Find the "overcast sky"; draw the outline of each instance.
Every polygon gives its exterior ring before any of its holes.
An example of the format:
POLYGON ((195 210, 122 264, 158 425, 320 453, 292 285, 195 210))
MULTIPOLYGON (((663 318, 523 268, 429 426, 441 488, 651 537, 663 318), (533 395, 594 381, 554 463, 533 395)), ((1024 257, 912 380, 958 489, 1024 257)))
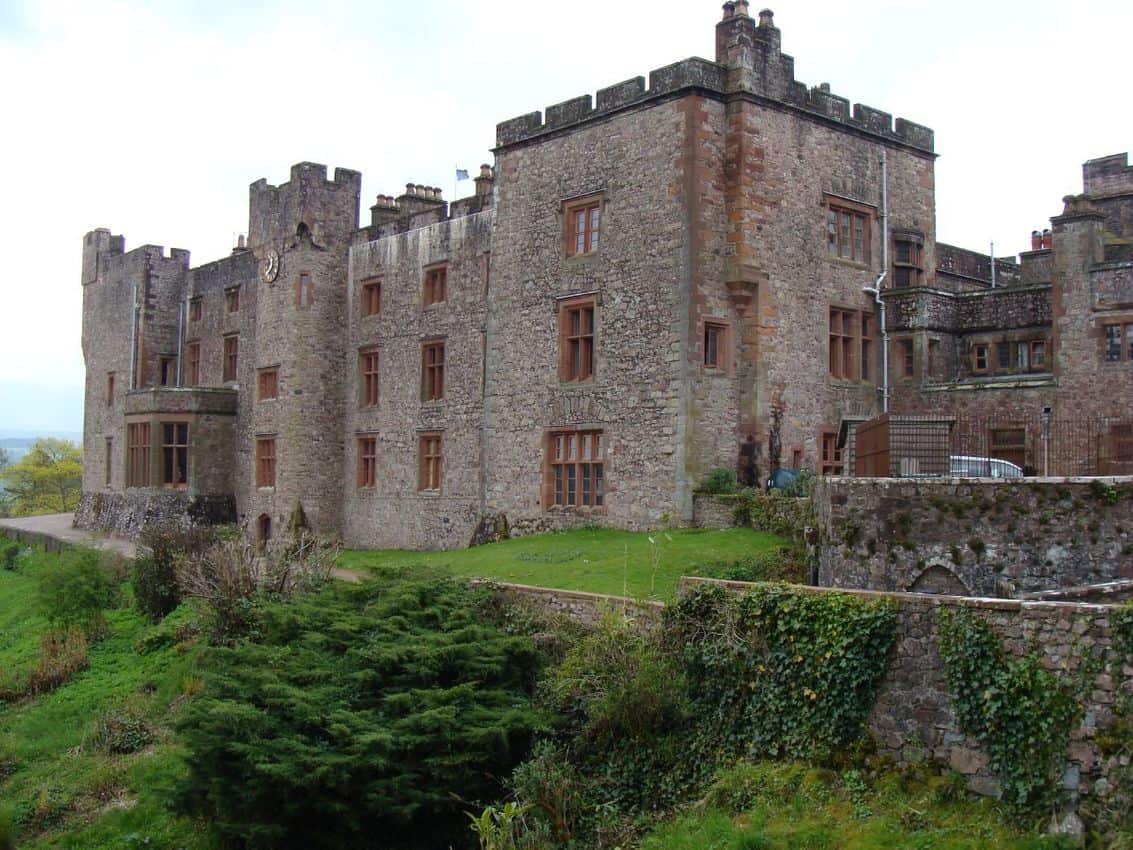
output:
MULTIPOLYGON (((3 183, 0 217, 5 248, 0 319, 0 430, 81 428, 81 237, 100 226, 125 235, 128 250, 146 243, 190 249, 194 266, 225 255, 247 225, 248 185, 261 177, 277 184, 286 181, 291 163, 307 160, 363 171, 363 220, 377 193, 398 194, 408 181, 440 186, 451 199, 454 170, 490 162, 495 123, 695 55, 712 59, 721 3, 709 1, 572 0, 568 3, 344 0, 267 3, 205 0, 0 0, 0 58, 3 183)), ((785 51, 795 57, 797 79, 936 129, 938 238, 984 251, 993 238, 1000 256, 1027 249, 1030 232, 1061 211, 1061 196, 1080 191, 1082 162, 1133 148, 1133 112, 1126 96, 1133 3, 1109 0, 941 3, 801 0, 774 7, 785 51)))

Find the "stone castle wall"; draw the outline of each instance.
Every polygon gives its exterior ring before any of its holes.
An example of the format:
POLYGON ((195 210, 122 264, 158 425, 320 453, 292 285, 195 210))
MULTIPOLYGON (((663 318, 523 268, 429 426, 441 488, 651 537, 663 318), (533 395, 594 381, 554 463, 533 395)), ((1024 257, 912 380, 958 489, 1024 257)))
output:
POLYGON ((821 541, 819 585, 885 591, 920 591, 979 596, 1005 596, 1101 583, 1133 577, 1133 479, 1058 479, 976 480, 852 479, 820 480, 815 492, 815 509, 821 541))

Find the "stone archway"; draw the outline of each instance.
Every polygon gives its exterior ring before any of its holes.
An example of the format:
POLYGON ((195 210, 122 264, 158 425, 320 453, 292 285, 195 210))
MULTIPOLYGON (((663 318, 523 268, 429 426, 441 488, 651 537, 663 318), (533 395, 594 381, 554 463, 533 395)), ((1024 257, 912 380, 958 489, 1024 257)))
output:
POLYGON ((972 596, 971 592, 960 578, 952 570, 947 567, 938 564, 927 567, 908 588, 908 592, 922 594, 960 596, 972 596))

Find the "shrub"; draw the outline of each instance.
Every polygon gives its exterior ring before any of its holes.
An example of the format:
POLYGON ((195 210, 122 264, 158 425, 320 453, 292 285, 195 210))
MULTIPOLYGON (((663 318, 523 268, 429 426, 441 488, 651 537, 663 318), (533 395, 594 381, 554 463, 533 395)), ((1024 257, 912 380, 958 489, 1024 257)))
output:
POLYGON ((142 543, 149 551, 149 555, 135 560, 130 575, 137 606, 140 612, 153 622, 158 622, 174 610, 181 602, 181 592, 176 575, 176 563, 178 559, 203 550, 215 541, 216 535, 212 529, 193 529, 187 530, 150 526, 143 534, 142 543))
POLYGON ((7 570, 12 571, 16 570, 17 561, 20 551, 20 547, 18 543, 10 541, 0 537, 0 567, 7 570))
POLYGON ((45 616, 54 627, 67 629, 73 626, 81 627, 89 638, 96 639, 105 634, 106 624, 103 610, 115 604, 118 598, 118 587, 112 566, 98 551, 74 548, 67 550, 44 567, 38 577, 38 593, 41 607, 45 616))
POLYGON ((450 578, 424 579, 394 575, 361 585, 338 584, 288 602, 265 603, 261 610, 261 643, 209 648, 201 662, 206 691, 187 703, 177 727, 187 752, 187 772, 177 795, 182 808, 208 819, 219 838, 247 847, 328 848, 370 846, 376 834, 387 849, 464 846, 472 839, 465 810, 498 798, 501 789, 495 777, 506 775, 521 759, 542 720, 529 703, 539 660, 530 639, 509 636, 482 620, 479 593, 450 578))
POLYGON ((231 644, 243 639, 253 637, 258 633, 261 602, 266 598, 288 598, 301 591, 315 589, 328 581, 338 549, 305 533, 286 544, 263 554, 247 536, 221 539, 207 548, 176 559, 176 582, 185 596, 201 599, 208 605, 212 640, 219 644, 231 644))
POLYGON ((89 667, 88 643, 85 632, 77 626, 72 626, 64 630, 45 633, 41 640, 41 653, 37 665, 29 675, 25 693, 33 696, 50 692, 70 681, 75 675, 89 667))
POLYGON ((704 479, 699 489, 701 493, 713 495, 720 495, 733 494, 737 492, 737 477, 735 471, 722 468, 717 468, 710 471, 704 479))
POLYGON ((563 662, 545 683, 548 700, 559 712, 574 719, 589 738, 601 740, 626 737, 635 738, 670 728, 682 722, 687 714, 682 675, 662 653, 655 639, 637 630, 632 622, 617 614, 609 614, 568 652, 563 662))
POLYGON ((782 581, 802 584, 805 573, 805 563, 803 557, 796 547, 782 547, 776 551, 752 554, 737 559, 708 562, 697 567, 695 571, 701 577, 731 581, 750 582, 769 582, 782 581))
POLYGON ((138 752, 154 741, 153 729, 139 706, 131 703, 105 712, 98 718, 85 737, 83 744, 84 749, 110 755, 124 755, 138 752))
POLYGON ((0 850, 14 850, 15 846, 15 837, 16 833, 15 820, 13 809, 7 804, 0 804, 0 850))
POLYGON ((509 783, 518 799, 536 808, 546 821, 555 839, 560 842, 569 842, 574 836, 584 809, 584 780, 565 752, 550 741, 541 741, 534 747, 530 759, 517 767, 509 783))

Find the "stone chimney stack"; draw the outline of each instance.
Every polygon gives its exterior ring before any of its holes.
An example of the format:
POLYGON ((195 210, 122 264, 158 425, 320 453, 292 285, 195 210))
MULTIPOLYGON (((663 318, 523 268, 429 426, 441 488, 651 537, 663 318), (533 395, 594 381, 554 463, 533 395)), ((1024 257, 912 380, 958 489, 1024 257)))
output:
POLYGON ((493 190, 494 180, 493 168, 487 164, 480 165, 480 174, 475 179, 475 190, 478 197, 486 196, 491 194, 493 190))
POLYGON ((399 216, 399 209, 396 201, 392 196, 384 195, 378 195, 375 204, 370 207, 371 215, 371 226, 376 227, 394 220, 399 216))
POLYGON ((748 13, 748 0, 733 0, 723 5, 723 19, 716 27, 716 62, 731 68, 742 67, 746 56, 750 51, 755 39, 755 23, 748 13))

